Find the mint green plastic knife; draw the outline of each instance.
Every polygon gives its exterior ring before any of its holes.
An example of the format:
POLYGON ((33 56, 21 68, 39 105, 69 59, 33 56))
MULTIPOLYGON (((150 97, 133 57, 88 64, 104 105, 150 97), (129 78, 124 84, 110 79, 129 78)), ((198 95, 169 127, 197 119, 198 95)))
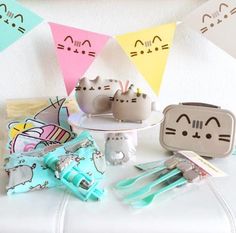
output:
POLYGON ((186 184, 189 181, 186 178, 182 177, 176 181, 162 188, 155 192, 140 200, 135 201, 130 204, 135 208, 142 208, 149 205, 153 202, 156 197, 176 187, 186 184))
POLYGON ((156 180, 152 182, 147 185, 146 185, 133 193, 129 194, 128 196, 124 198, 124 202, 128 202, 132 199, 136 198, 142 195, 147 193, 147 192, 151 191, 152 188, 159 184, 160 184, 165 181, 182 172, 177 168, 176 168, 166 174, 162 176, 156 180))
POLYGON ((157 173, 166 169, 166 166, 162 165, 164 166, 160 166, 148 171, 134 177, 119 181, 115 186, 116 189, 122 189, 130 187, 136 183, 138 181, 155 173, 157 173))

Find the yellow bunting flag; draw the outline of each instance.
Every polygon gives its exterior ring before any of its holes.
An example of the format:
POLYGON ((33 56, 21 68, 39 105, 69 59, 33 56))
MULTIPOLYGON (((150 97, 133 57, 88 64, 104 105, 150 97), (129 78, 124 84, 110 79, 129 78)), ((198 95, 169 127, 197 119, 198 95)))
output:
POLYGON ((170 48, 172 44, 174 33, 177 24, 173 23, 151 28, 142 30, 137 32, 129 33, 122 35, 116 36, 117 41, 134 64, 147 81, 152 88, 156 93, 159 93, 160 86, 166 63, 170 48))

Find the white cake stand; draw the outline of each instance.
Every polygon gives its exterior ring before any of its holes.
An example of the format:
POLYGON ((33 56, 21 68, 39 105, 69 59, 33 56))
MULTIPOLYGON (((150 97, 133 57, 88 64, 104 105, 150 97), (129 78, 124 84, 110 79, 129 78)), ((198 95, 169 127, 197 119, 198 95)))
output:
POLYGON ((126 162, 130 159, 130 156, 125 154, 124 150, 128 152, 132 151, 133 154, 138 143, 137 140, 137 131, 144 130, 155 127, 161 123, 164 119, 164 115, 160 112, 155 111, 151 114, 149 118, 142 123, 126 122, 120 122, 114 119, 111 114, 101 115, 97 115, 90 117, 83 113, 79 113, 73 114, 68 118, 68 122, 74 127, 78 129, 93 131, 99 132, 103 132, 106 138, 105 151, 106 158, 110 163, 115 164, 120 164, 126 162), (126 145, 119 144, 121 143, 115 140, 122 137, 128 138, 129 142, 128 147, 126 141, 126 145), (111 138, 112 142, 110 140, 111 138))

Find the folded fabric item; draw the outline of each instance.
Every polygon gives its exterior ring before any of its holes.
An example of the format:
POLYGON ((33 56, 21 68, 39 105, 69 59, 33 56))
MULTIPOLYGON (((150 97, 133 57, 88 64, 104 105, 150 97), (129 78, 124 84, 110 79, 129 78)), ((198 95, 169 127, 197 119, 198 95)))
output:
POLYGON ((52 153, 55 154, 61 158, 63 157, 72 159, 77 165, 80 171, 88 175, 95 180, 99 180, 102 178, 105 171, 106 164, 105 163, 105 158, 100 151, 93 138, 88 132, 84 131, 78 136, 74 139, 68 142, 63 145, 57 144, 51 145, 42 149, 35 150, 28 152, 24 152, 12 154, 7 157, 7 162, 5 165, 5 169, 9 176, 9 182, 7 186, 7 194, 19 193, 42 189, 57 186, 62 184, 60 180, 56 178, 55 174, 51 169, 46 167, 44 163, 44 158, 52 153))

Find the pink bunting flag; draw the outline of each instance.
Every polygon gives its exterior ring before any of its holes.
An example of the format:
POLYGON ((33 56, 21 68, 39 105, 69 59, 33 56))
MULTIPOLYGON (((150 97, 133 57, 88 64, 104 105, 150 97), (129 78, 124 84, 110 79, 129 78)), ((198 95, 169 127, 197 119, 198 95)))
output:
POLYGON ((55 43, 58 60, 62 70, 67 91, 68 95, 72 92, 80 78, 81 78, 97 56, 101 51, 110 37, 110 36, 105 35, 83 30, 53 23, 49 23, 55 43))

